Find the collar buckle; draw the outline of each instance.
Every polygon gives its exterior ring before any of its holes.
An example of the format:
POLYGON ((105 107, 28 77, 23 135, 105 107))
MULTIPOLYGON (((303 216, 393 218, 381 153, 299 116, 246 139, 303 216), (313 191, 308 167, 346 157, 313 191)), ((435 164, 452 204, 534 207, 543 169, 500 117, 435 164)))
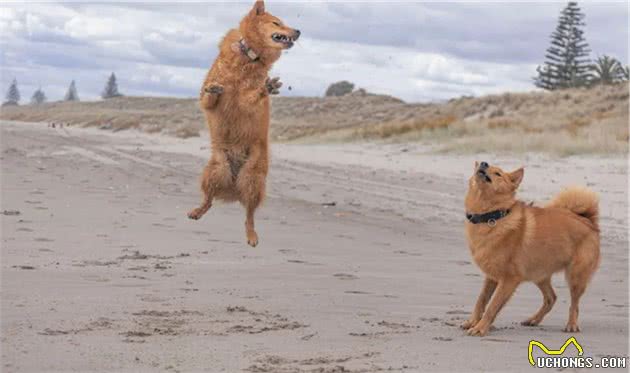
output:
POLYGON ((259 58, 258 54, 251 49, 243 38, 241 38, 238 43, 240 51, 253 62, 257 61, 259 58))

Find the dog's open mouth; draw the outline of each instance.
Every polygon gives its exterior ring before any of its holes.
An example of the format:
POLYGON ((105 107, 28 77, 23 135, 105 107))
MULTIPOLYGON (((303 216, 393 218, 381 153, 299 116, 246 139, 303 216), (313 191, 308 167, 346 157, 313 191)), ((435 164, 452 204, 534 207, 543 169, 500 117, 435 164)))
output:
POLYGON ((294 42, 293 38, 290 37, 286 35, 278 33, 274 33, 271 37, 273 41, 279 43, 283 44, 286 49, 290 48, 293 46, 294 42))
POLYGON ((490 177, 487 174, 485 170, 479 169, 476 174, 477 174, 478 177, 487 182, 491 183, 492 181, 490 177))

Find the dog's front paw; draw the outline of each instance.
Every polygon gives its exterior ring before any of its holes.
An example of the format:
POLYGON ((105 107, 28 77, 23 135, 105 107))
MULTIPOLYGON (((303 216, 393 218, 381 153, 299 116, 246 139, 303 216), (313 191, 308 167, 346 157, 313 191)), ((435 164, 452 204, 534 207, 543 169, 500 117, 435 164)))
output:
POLYGON ((526 326, 536 326, 540 324, 541 320, 536 318, 530 318, 521 322, 521 325, 526 326))
POLYGON ((580 329, 577 323, 567 323, 566 327, 565 327, 564 331, 568 333, 575 333, 580 332, 580 329))
POLYGON ((282 84, 279 77, 272 78, 274 79, 267 78, 265 82, 265 87, 267 91, 268 94, 272 94, 274 95, 279 94, 279 88, 281 88, 282 84))
POLYGON ((215 95, 220 95, 224 93, 224 87, 218 84, 210 84, 204 88, 204 92, 215 95))
POLYGON ((488 325, 482 321, 480 321, 474 326, 467 330, 467 334, 470 336, 477 336, 482 337, 486 335, 488 333, 489 329, 489 325, 488 325))
POLYGON ((203 213, 201 209, 199 208, 195 208, 188 213, 188 218, 193 220, 197 220, 201 218, 203 215, 203 213))
POLYGON ((479 319, 475 319, 471 318, 460 325, 460 328, 467 330, 475 326, 479 321, 479 319))

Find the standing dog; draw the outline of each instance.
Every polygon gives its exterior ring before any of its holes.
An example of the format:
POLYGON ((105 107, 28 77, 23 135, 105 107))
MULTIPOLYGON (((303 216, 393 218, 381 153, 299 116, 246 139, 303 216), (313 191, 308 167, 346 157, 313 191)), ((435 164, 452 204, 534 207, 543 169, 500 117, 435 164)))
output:
POLYGON ((506 303, 521 282, 530 281, 537 285, 543 296, 543 305, 533 316, 521 323, 530 326, 538 325, 555 304, 556 297, 550 281, 554 273, 564 270, 571 296, 571 303, 565 332, 579 332, 577 324, 579 301, 599 263, 600 245, 598 222, 598 196, 587 188, 575 187, 562 191, 544 208, 531 206, 515 199, 515 193, 524 176, 523 168, 509 173, 483 162, 475 165, 475 171, 469 182, 469 188, 465 200, 467 215, 466 229, 468 244, 475 262, 487 276, 471 317, 462 326, 471 335, 483 336, 487 333, 497 314, 506 303))
POLYGON ((207 212, 215 198, 227 201, 239 201, 246 209, 246 237, 249 245, 256 246, 259 240, 254 227, 254 213, 265 197, 266 178, 268 171, 268 133, 270 117, 270 94, 277 94, 281 84, 279 78, 269 79, 268 73, 275 61, 279 59, 283 50, 291 48, 300 35, 300 31, 285 26, 281 20, 265 11, 264 2, 259 0, 240 23, 239 28, 230 30, 221 42, 219 55, 207 75, 200 94, 200 106, 205 116, 210 131, 212 155, 203 172, 201 183, 203 201, 201 205, 189 212, 188 217, 197 220, 207 212))

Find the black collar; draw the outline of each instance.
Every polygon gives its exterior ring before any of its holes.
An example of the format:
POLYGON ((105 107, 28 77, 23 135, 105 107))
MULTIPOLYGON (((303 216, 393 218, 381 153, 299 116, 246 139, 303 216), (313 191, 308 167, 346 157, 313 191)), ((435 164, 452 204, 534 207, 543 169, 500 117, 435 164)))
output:
POLYGON ((259 60, 259 55, 248 46, 246 42, 242 37, 238 42, 239 46, 240 52, 244 54, 247 57, 253 62, 255 62, 259 60))
POLYGON ((510 213, 510 209, 505 210, 497 210, 482 214, 472 214, 466 213, 466 217, 469 222, 473 224, 486 223, 491 227, 496 225, 496 221, 506 216, 510 213))

